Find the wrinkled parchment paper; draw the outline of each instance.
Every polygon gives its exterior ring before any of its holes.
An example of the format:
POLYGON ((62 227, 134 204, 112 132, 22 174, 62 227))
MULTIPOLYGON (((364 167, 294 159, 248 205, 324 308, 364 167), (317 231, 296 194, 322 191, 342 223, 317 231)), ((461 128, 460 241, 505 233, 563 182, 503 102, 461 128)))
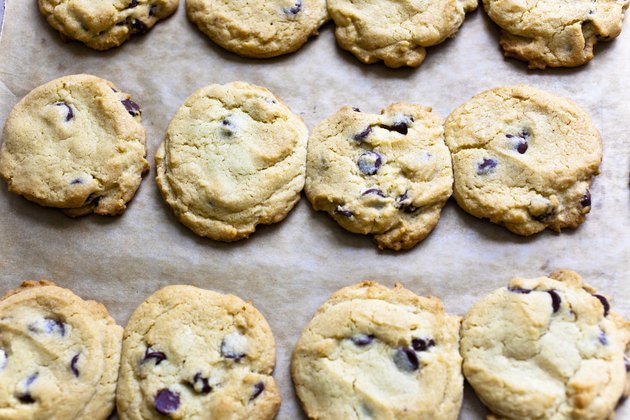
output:
MULTIPOLYGON (((581 228, 558 235, 546 232, 530 238, 517 237, 500 227, 466 214, 450 199, 433 234, 409 252, 379 252, 368 237, 350 234, 337 226, 326 214, 314 212, 304 197, 284 222, 260 228, 250 239, 227 245, 196 236, 176 220, 156 189, 153 167, 124 216, 114 218, 90 216, 74 220, 8 193, 4 181, 0 187, 0 292, 16 287, 22 279, 48 278, 86 298, 102 301, 122 326, 135 307, 157 289, 168 284, 189 284, 250 298, 268 320, 275 335, 277 350, 276 376, 284 398, 278 419, 303 417, 290 380, 289 365, 291 351, 299 335, 319 305, 335 290, 368 278, 390 285, 399 280, 416 293, 441 297, 450 313, 463 314, 478 298, 503 285, 513 276, 539 276, 560 268, 572 268, 599 289, 613 296, 615 309, 630 318, 630 289, 627 280, 630 269, 630 191, 628 186, 630 130, 630 27, 616 41, 596 47, 596 59, 583 68, 529 72, 523 63, 504 59, 497 43, 498 31, 481 10, 469 16, 456 38, 430 50, 424 64, 418 69, 390 70, 381 65, 364 65, 336 46, 331 23, 297 53, 264 61, 242 59, 217 47, 186 20, 183 1, 177 13, 144 36, 139 36, 109 52, 95 52, 80 44, 63 42, 38 13, 35 0, 9 0, 0 47, 0 125, 14 104, 33 88, 59 76, 87 72, 113 81, 143 107, 143 122, 147 129, 150 164, 171 117, 189 94, 207 84, 242 80, 267 87, 303 117, 310 129, 346 103, 374 113, 394 101, 409 101, 431 106, 443 117, 477 92, 501 85, 525 83, 572 98, 590 112, 604 139, 602 174, 596 178, 592 190, 593 210, 581 228)), ((468 387, 461 419, 481 419, 486 412, 468 387)), ((618 418, 630 418, 630 402, 618 410, 618 418)))

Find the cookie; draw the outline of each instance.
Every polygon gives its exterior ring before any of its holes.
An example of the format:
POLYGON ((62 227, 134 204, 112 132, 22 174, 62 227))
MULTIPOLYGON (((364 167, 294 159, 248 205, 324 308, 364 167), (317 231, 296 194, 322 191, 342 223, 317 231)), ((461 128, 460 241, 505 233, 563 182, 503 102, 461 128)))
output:
POLYGON ((328 0, 328 10, 336 25, 336 38, 340 47, 352 53, 363 63, 374 63, 382 60, 387 67, 397 68, 402 66, 417 67, 425 60, 426 48, 442 43, 448 38, 454 36, 463 22, 466 14, 476 9, 477 0, 438 0, 430 1, 398 0, 369 0, 365 1, 343 0, 328 0))
POLYGON ((602 157, 602 145, 600 136, 589 115, 573 102, 562 97, 527 86, 520 85, 492 89, 476 96, 455 110, 447 119, 445 125, 445 139, 453 157, 454 181, 454 197, 463 209, 476 217, 489 219, 520 235, 531 235, 548 228, 559 233, 563 228, 574 228, 583 222, 591 207, 591 194, 589 190, 593 176, 597 175, 602 157))
POLYGON ((140 107, 130 99, 130 95, 119 91, 111 82, 89 75, 82 74, 59 78, 36 88, 24 97, 11 111, 3 131, 3 141, 0 151, 0 176, 6 180, 10 191, 41 205, 60 208, 69 216, 81 216, 92 212, 103 215, 116 215, 125 211, 127 202, 132 199, 141 182, 142 174, 149 169, 146 159, 145 130, 141 124, 140 107))
POLYGON ((256 58, 268 58, 294 52, 307 42, 308 38, 318 33, 318 29, 328 18, 325 0, 261 0, 253 2, 244 2, 225 0, 186 0, 186 8, 189 19, 216 44, 241 56, 256 58))
POLYGON ((319 124, 313 131, 309 141, 305 192, 314 209, 328 212, 343 228, 355 233, 373 234, 378 247, 396 250, 411 248, 428 235, 438 222, 442 208, 452 192, 453 179, 450 154, 444 142, 442 119, 428 108, 417 105, 395 103, 382 110, 380 115, 360 112, 357 108, 343 107, 332 116, 319 124))
POLYGON ((68 290, 56 286, 50 281, 24 281, 20 288, 6 294, 0 301, 0 419, 47 419, 51 420, 84 419, 107 419, 113 410, 120 357, 122 330, 109 315, 105 307, 95 301, 85 301, 68 290))
POLYGON ((483 0, 485 9, 491 19, 502 28, 500 43, 506 56, 529 62, 529 68, 543 69, 547 67, 573 67, 582 65, 593 59, 593 48, 598 41, 609 41, 620 34, 624 17, 624 12, 630 3, 629 0, 572 0, 568 2, 553 0, 523 1, 518 0, 483 0))
POLYGON ((80 41, 89 47, 98 50, 106 50, 120 45, 126 41, 134 34, 147 32, 160 20, 169 16, 175 12, 178 6, 179 0, 38 0, 39 9, 51 26, 65 37, 80 41))
POLYGON ((291 369, 294 384, 307 416, 313 419, 437 419, 446 420, 458 418, 463 394, 463 377, 461 373, 461 358, 458 351, 460 318, 446 314, 440 301, 433 297, 420 297, 398 284, 391 289, 374 282, 368 281, 336 291, 319 309, 300 337, 293 352, 291 369))
POLYGON ((611 310, 609 300, 587 284, 574 271, 564 270, 552 273, 549 277, 531 279, 515 278, 510 281, 508 287, 496 290, 480 300, 465 315, 462 327, 461 349, 464 375, 484 404, 498 416, 507 419, 609 419, 623 394, 626 383, 630 384, 629 365, 623 354, 630 349, 630 323, 611 310))
POLYGON ((156 153, 157 181, 163 196, 181 222, 198 235, 222 241, 234 241, 248 236, 257 229, 255 225, 276 223, 285 218, 298 200, 304 184, 306 149, 308 131, 303 121, 267 89, 241 82, 234 82, 226 85, 209 85, 197 91, 187 99, 171 121, 164 141, 156 153))
POLYGON ((263 316, 250 304, 233 295, 224 295, 190 286, 177 285, 163 288, 151 296, 134 311, 124 332, 120 378, 117 391, 117 408, 121 420, 132 419, 174 418, 181 419, 203 418, 216 419, 273 419, 280 405, 279 391, 271 375, 275 364, 275 344, 270 328, 263 316))

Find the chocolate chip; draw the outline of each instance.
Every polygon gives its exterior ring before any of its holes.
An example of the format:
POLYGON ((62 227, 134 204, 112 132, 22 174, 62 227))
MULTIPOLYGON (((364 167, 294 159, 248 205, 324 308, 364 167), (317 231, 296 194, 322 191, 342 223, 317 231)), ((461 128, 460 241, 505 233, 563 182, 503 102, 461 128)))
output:
POLYGON ((72 359, 71 358, 70 368, 75 377, 79 378, 79 371, 77 367, 76 366, 78 362, 80 355, 80 353, 79 353, 75 355, 74 355, 72 359))
POLYGON ((100 201, 101 197, 99 194, 100 193, 93 193, 88 196, 83 205, 85 206, 89 206, 92 205, 97 206, 100 201))
POLYGON ((362 154, 357 161, 357 164, 361 172, 366 175, 373 175, 377 173, 382 164, 382 159, 381 155, 375 152, 371 151, 367 151, 362 154))
POLYGON ((517 148, 518 153, 523 154, 528 150, 528 143, 525 141, 523 141, 518 143, 517 148))
POLYGON ((141 114, 141 110, 140 106, 131 100, 130 99, 126 99, 121 101, 128 113, 133 116, 137 116, 141 114))
POLYGON ((357 346, 361 347, 366 346, 372 343, 374 339, 374 335, 373 335, 358 334, 352 337, 351 336, 351 341, 357 346))
POLYGON ((599 342, 603 345, 608 345, 608 338, 605 332, 603 331, 601 331, 598 337, 599 342))
POLYGON ((350 218, 351 217, 353 216, 353 212, 350 211, 345 209, 341 206, 337 206, 334 211, 334 214, 350 218))
POLYGON ((30 404, 35 402, 35 400, 32 396, 29 391, 30 386, 33 384, 38 377, 39 373, 34 373, 22 381, 20 387, 24 389, 25 391, 19 394, 17 397, 20 402, 30 404))
POLYGON ((414 118, 410 116, 405 116, 399 120, 394 122, 394 124, 390 125, 380 125, 380 127, 390 131, 395 131, 403 135, 408 134, 408 128, 410 124, 414 121, 414 118))
POLYGON ((482 162, 478 164, 477 173, 477 174, 481 175, 485 175, 494 172, 494 170, 497 166, 498 163, 496 159, 492 158, 486 159, 485 157, 482 162))
POLYGON ((155 351, 150 348, 145 349, 145 353, 143 361, 146 361, 151 359, 155 359, 155 366, 159 365, 162 361, 167 360, 167 356, 164 353, 159 351, 155 351))
POLYGON ((361 112, 361 110, 357 107, 352 107, 352 110, 356 112, 361 112))
POLYGON ((213 389, 209 384, 209 382, 208 378, 204 378, 201 373, 202 372, 199 372, 194 375, 193 380, 193 384, 192 384, 195 391, 199 393, 206 394, 210 393, 213 389))
POLYGON ((372 127, 370 126, 369 126, 363 130, 363 131, 359 133, 354 135, 353 138, 356 141, 363 141, 372 131, 372 127))
POLYGON ((581 199, 580 203, 582 207, 590 207, 591 205, 591 195, 589 190, 585 190, 587 191, 585 193, 581 199))
POLYGON ((559 312, 561 301, 560 295, 553 289, 548 291, 547 292, 550 296, 552 301, 552 305, 553 313, 559 312))
POLYGON ((627 356, 624 356, 624 361, 626 372, 630 372, 630 358, 629 360, 627 356))
POLYGON ((415 212, 419 209, 410 202, 406 202, 409 200, 409 197, 406 190, 406 192, 396 198, 395 207, 402 211, 406 213, 413 213, 415 212))
POLYGON ((76 178, 70 182, 70 185, 76 185, 83 184, 83 183, 82 179, 78 178, 76 178))
POLYGON ((294 16, 298 14, 301 10, 302 6, 302 0, 296 0, 296 1, 293 6, 287 8, 283 8, 284 13, 288 15, 292 15, 294 16))
POLYGON ((384 198, 386 197, 382 190, 376 188, 372 188, 365 191, 361 194, 361 196, 365 196, 367 195, 374 194, 384 198))
POLYGON ((63 337, 66 332, 65 324, 61 321, 47 318, 43 318, 28 325, 28 330, 35 333, 42 333, 51 334, 57 332, 63 337))
POLYGON ((527 289, 516 287, 508 287, 508 291, 519 294, 528 294, 532 292, 532 290, 531 289, 527 289))
POLYGON ((255 399, 264 391, 265 387, 264 383, 263 382, 259 382, 254 385, 254 390, 252 396, 250 397, 250 401, 254 400, 255 399))
POLYGON ((146 33, 148 30, 148 26, 142 21, 137 19, 133 19, 131 23, 132 28, 137 32, 140 33, 146 33))
POLYGON ((606 317, 608 314, 610 309, 610 305, 607 299, 604 296, 597 294, 592 295, 597 298, 601 303, 603 305, 604 311, 604 316, 606 317))
POLYGON ((221 343, 220 348, 220 352, 223 357, 227 359, 231 359, 238 362, 247 355, 244 349, 247 344, 245 337, 237 333, 231 333, 226 336, 221 343))
POLYGON ((221 121, 221 129, 223 134, 229 137, 231 137, 234 133, 236 131, 236 127, 234 123, 230 118, 229 116, 221 121))
POLYGON ((18 395, 18 399, 21 403, 30 404, 34 403, 35 401, 31 395, 29 392, 22 394, 18 395))
POLYGON ((412 341, 412 346, 415 351, 426 351, 437 344, 435 342, 433 339, 425 338, 413 338, 412 341))
POLYGON ((154 405, 157 411, 161 414, 167 415, 176 412, 179 406, 180 402, 180 398, 179 394, 168 389, 166 388, 160 390, 154 399, 154 405))
POLYGON ((57 106, 62 106, 66 107, 67 113, 65 119, 66 122, 71 121, 69 120, 73 119, 74 115, 72 108, 66 103, 64 102, 58 102, 54 104, 57 106))
POLYGON ((405 372, 413 372, 419 368, 419 361, 416 354, 414 350, 406 347, 399 347, 396 351, 393 357, 393 360, 398 369, 405 372))
POLYGON ((130 4, 129 4, 128 8, 135 8, 137 5, 138 7, 139 1, 137 0, 131 0, 130 4))

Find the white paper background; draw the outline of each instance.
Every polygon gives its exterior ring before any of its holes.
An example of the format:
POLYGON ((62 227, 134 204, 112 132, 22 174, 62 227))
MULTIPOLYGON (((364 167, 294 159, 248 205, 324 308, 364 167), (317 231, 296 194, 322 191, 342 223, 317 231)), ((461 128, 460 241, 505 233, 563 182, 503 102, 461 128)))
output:
MULTIPOLYGON (((583 68, 529 72, 523 63, 504 59, 497 43, 498 31, 481 10, 470 15, 455 39, 429 50, 425 63, 418 69, 390 70, 381 65, 364 65, 335 45, 334 28, 330 23, 300 51, 285 57, 262 61, 242 59, 217 47, 186 20, 183 1, 177 14, 148 33, 108 52, 95 52, 81 45, 63 43, 38 12, 35 0, 9 0, 0 48, 0 125, 16 102, 34 87, 62 75, 86 72, 111 80, 143 106, 143 122, 147 128, 150 163, 171 117, 187 96, 206 84, 242 80, 267 87, 303 117, 310 128, 345 104, 375 113, 392 101, 409 101, 431 106, 443 117, 477 92, 501 85, 526 83, 572 98, 590 112, 604 139, 603 174, 596 178, 592 190, 593 210, 581 228, 561 234, 545 233, 529 238, 518 237, 499 227, 461 212, 452 200, 446 205, 439 225, 427 239, 407 253, 378 252, 369 238, 344 232, 325 214, 313 212, 305 198, 283 223, 261 228, 250 239, 227 245, 197 237, 175 220, 156 188, 153 167, 124 216, 113 218, 90 216, 74 220, 53 209, 45 209, 7 192, 5 182, 0 188, 0 286, 3 292, 17 286, 22 279, 49 278, 85 297, 102 301, 122 326, 136 306, 163 285, 183 283, 235 294, 252 301, 270 322, 277 344, 276 376, 283 395, 280 419, 300 418, 301 412, 290 381, 289 363, 292 346, 318 306, 335 290, 367 278, 391 285, 398 280, 417 293, 442 297, 448 312, 463 314, 477 299, 516 276, 538 276, 560 268, 573 268, 599 289, 613 296, 616 310, 630 317, 630 288, 626 285, 630 262, 630 196, 628 187, 630 130, 630 28, 612 43, 597 46, 595 60, 583 68)), ((468 388, 461 419, 481 419, 485 412, 468 388)), ((630 402, 617 412, 617 418, 630 418, 630 402)))

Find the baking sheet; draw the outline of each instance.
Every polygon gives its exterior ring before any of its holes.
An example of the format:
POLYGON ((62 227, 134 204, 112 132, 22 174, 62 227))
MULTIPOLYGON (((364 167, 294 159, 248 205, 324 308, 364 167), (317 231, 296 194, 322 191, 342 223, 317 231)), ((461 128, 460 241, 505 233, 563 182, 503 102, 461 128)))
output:
MULTIPOLYGON (((64 43, 39 14, 34 0, 9 0, 0 48, 0 125, 16 102, 34 87, 62 75, 86 72, 111 80, 142 106, 151 163, 171 117, 189 94, 207 84, 242 80, 267 87, 303 117, 310 129, 345 104, 375 113, 392 101, 409 101, 431 106, 443 117, 477 92, 497 86, 523 82, 570 97, 590 112, 604 139, 602 174, 596 178, 592 190, 593 210, 581 228, 558 235, 546 232, 530 238, 521 238, 496 225, 468 216, 450 199, 433 234, 409 252, 379 252, 368 237, 350 234, 337 226, 326 214, 314 212, 304 197, 284 222, 261 228, 249 239, 228 245, 197 237, 175 219, 158 194, 152 169, 123 217, 90 216, 74 220, 8 193, 4 182, 0 188, 0 287, 3 292, 18 285, 22 279, 49 278, 85 297, 102 301, 122 326, 136 306, 157 289, 168 284, 190 284, 250 298, 268 320, 274 332, 277 348, 276 376, 284 398, 278 419, 302 418, 290 380, 289 365, 291 351, 301 331, 321 303, 335 290, 368 278, 390 285, 399 280, 416 293, 441 297, 450 313, 463 314, 477 299, 516 276, 538 276, 560 268, 573 268, 599 289, 613 296, 615 309, 630 318, 630 289, 626 281, 630 265, 630 230, 629 157, 630 85, 626 82, 630 61, 630 32, 629 25, 616 41, 596 47, 596 59, 583 68, 529 72, 523 63, 504 59, 497 43, 498 31, 481 10, 469 16, 456 38, 430 50, 421 68, 392 70, 380 65, 362 65, 351 55, 336 47, 333 27, 329 22, 302 50, 288 56, 264 61, 242 59, 217 47, 186 20, 183 1, 177 13, 145 36, 137 37, 116 49, 101 54, 76 43, 64 43)), ((486 413, 468 388, 461 419, 480 419, 486 413)), ((630 418, 630 402, 618 410, 618 418, 630 418)))

